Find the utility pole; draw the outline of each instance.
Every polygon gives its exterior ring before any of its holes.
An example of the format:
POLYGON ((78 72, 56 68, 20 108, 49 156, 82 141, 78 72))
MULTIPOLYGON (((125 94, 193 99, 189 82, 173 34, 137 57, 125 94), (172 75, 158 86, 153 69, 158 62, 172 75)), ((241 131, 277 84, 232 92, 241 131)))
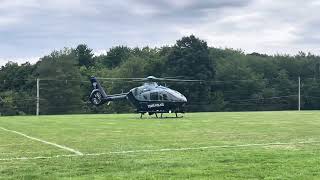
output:
POLYGON ((38 77, 37 79, 37 90, 36 105, 36 115, 39 116, 39 83, 40 79, 38 77))
POLYGON ((300 91, 301 87, 301 80, 299 75, 298 80, 298 111, 302 110, 301 109, 301 89, 300 91))

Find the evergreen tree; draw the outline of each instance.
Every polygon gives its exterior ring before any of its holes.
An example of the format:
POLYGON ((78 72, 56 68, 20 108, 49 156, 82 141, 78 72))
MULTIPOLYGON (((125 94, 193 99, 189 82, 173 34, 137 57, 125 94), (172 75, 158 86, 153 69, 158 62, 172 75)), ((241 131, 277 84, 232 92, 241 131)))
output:
POLYGON ((93 58, 94 54, 92 53, 92 49, 90 49, 84 44, 80 44, 80 46, 79 44, 75 50, 75 53, 78 59, 78 64, 81 66, 89 67, 93 65, 94 63, 93 58))

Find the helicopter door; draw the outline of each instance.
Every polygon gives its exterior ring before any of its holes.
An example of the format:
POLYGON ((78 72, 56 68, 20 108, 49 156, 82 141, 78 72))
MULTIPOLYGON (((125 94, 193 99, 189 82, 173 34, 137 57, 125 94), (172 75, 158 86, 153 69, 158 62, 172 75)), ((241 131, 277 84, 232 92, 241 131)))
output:
POLYGON ((150 100, 153 101, 158 101, 159 100, 158 93, 159 92, 154 92, 150 93, 150 100))
POLYGON ((164 92, 160 93, 159 94, 159 100, 162 101, 168 101, 168 95, 164 92))
POLYGON ((167 101, 168 99, 168 95, 165 93, 163 93, 162 96, 164 101, 167 101))

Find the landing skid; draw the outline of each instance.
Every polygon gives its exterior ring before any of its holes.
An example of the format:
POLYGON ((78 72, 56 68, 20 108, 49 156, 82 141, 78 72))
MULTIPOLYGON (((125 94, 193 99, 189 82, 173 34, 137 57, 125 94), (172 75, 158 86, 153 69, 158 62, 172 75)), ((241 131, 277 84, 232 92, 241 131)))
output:
MULTIPOLYGON (((160 113, 160 119, 165 118, 183 118, 182 114, 181 116, 178 116, 178 113, 175 113, 175 117, 163 117, 163 114, 165 113, 160 113)), ((158 118, 159 118, 158 113, 153 113, 148 115, 151 116, 153 114, 155 114, 155 117, 158 118)), ((142 119, 142 118, 145 113, 140 113, 140 119, 142 119)))

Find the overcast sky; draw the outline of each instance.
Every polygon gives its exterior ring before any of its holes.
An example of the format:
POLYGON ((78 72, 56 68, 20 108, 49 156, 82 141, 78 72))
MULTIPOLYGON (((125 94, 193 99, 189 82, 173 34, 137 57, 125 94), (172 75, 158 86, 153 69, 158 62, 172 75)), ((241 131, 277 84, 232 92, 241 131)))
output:
POLYGON ((243 50, 247 53, 255 52, 271 54, 296 54, 299 50, 319 54, 320 42, 320 0, 314 0, 179 0, 52 0, 0 0, 0 66, 8 61, 23 62, 27 61, 35 62, 38 58, 64 47, 73 47, 84 42, 98 54, 113 46, 124 45, 132 47, 173 45, 177 39, 192 34, 207 41, 210 46, 219 47, 228 47, 243 50))

